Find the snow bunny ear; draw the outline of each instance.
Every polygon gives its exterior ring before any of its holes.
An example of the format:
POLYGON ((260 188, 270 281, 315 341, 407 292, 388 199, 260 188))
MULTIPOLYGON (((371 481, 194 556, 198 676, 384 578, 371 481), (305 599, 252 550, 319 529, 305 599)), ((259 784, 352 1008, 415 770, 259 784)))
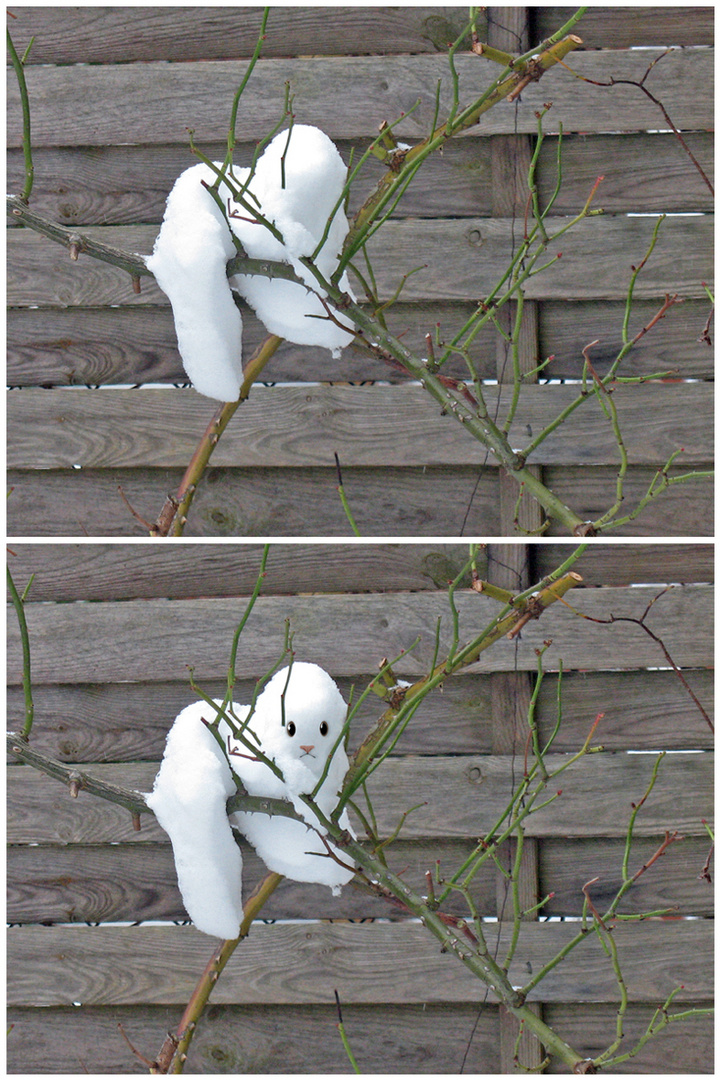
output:
POLYGON ((243 916, 241 900, 242 859, 226 813, 226 800, 237 791, 230 769, 217 743, 201 717, 213 720, 212 708, 203 702, 194 702, 178 715, 167 737, 165 752, 152 792, 145 799, 171 840, 180 890, 186 910, 197 928, 207 934, 227 940, 238 937, 243 916))
POLYGON ((171 301, 179 350, 186 373, 199 393, 224 402, 237 400, 242 383, 242 321, 226 275, 226 263, 237 254, 226 219, 201 181, 211 184, 217 177, 206 164, 198 164, 182 173, 169 195, 164 219, 151 256, 145 263, 171 301))

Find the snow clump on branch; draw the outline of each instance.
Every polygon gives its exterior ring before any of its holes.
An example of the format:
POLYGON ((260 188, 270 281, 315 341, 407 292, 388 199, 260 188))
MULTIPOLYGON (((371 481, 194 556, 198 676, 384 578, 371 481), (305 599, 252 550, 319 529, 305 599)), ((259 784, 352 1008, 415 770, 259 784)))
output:
MULTIPOLYGON (((252 306, 268 331, 295 343, 328 348, 336 355, 355 336, 351 322, 334 311, 332 319, 320 298, 327 295, 302 259, 313 255, 328 230, 314 263, 324 279, 333 274, 349 225, 340 202, 347 170, 333 142, 316 127, 297 124, 275 136, 258 160, 253 174, 250 169, 232 169, 227 178, 242 195, 244 206, 234 201, 230 187, 222 181, 218 186, 218 202, 208 188, 217 181, 217 174, 208 164, 195 165, 180 175, 168 197, 164 219, 147 266, 171 301, 181 359, 197 392, 222 401, 237 400, 243 377, 241 357, 242 318, 232 296, 231 285, 252 306), (249 257, 289 264, 304 284, 257 275, 226 276, 226 263, 237 254, 233 233, 249 257), (255 211, 279 231, 282 241, 254 215, 255 211), (227 219, 221 207, 228 207, 227 219)), ((346 273, 340 279, 340 289, 351 292, 346 273)))
MULTIPOLYGON (((351 322, 334 313, 341 327, 330 318, 320 298, 327 295, 301 259, 312 256, 322 239, 331 214, 335 211, 324 242, 315 260, 316 267, 325 279, 329 279, 335 268, 349 226, 342 205, 337 207, 346 179, 346 166, 332 141, 318 127, 296 125, 276 136, 259 159, 248 190, 258 201, 261 215, 276 226, 283 238, 282 243, 262 224, 245 219, 242 211, 230 220, 231 227, 250 258, 289 263, 307 287, 282 279, 268 279, 257 276, 235 275, 233 282, 269 331, 297 344, 325 347, 336 353, 353 339, 354 333, 351 322)), ((349 291, 349 282, 345 273, 340 282, 340 289, 349 291)))
MULTIPOLYGON (((270 869, 295 880, 328 885, 336 894, 355 874, 337 848, 326 839, 327 830, 300 796, 313 794, 324 772, 325 776, 312 801, 327 818, 337 805, 338 797, 349 763, 341 736, 347 712, 346 704, 332 678, 321 667, 310 663, 297 662, 275 674, 258 699, 247 728, 259 741, 260 751, 280 767, 283 777, 281 781, 263 761, 251 759, 240 745, 230 749, 231 764, 249 794, 289 800, 307 824, 290 818, 253 813, 234 813, 230 820, 247 838, 270 869)), ((337 824, 352 833, 347 812, 343 812, 337 824)))
MULTIPOLYGON (((180 712, 169 732, 162 764, 146 802, 171 840, 180 890, 187 911, 197 929, 226 940, 238 937, 243 916, 241 897, 242 858, 232 830, 237 829, 247 837, 269 869, 298 881, 328 885, 335 893, 354 876, 354 870, 326 838, 327 829, 300 796, 311 795, 320 813, 327 817, 333 812, 349 765, 342 738, 347 706, 330 675, 315 664, 298 662, 276 674, 257 699, 256 706, 233 706, 231 714, 245 741, 241 740, 223 717, 218 721, 218 733, 228 748, 228 759, 206 723, 214 721, 216 710, 204 702, 196 702, 180 712), (228 760, 249 794, 288 801, 304 821, 257 812, 237 812, 228 817, 225 803, 237 790, 228 760), (254 746, 281 769, 282 779, 254 754, 254 746)), ((338 822, 353 835, 346 810, 338 822)))
POLYGON ((205 933, 225 939, 238 937, 243 914, 241 900, 242 860, 240 850, 227 823, 226 801, 237 790, 226 759, 204 720, 211 722, 215 716, 213 709, 202 701, 191 704, 178 715, 169 732, 161 766, 146 802, 171 840, 179 887, 185 907, 196 927, 205 933))

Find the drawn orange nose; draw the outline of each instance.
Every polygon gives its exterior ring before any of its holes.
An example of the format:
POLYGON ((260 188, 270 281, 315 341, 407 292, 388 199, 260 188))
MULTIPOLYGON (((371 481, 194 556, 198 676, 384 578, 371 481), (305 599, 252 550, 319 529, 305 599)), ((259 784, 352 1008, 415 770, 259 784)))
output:
POLYGON ((305 753, 309 754, 314 748, 314 744, 309 746, 301 744, 301 748, 305 753))

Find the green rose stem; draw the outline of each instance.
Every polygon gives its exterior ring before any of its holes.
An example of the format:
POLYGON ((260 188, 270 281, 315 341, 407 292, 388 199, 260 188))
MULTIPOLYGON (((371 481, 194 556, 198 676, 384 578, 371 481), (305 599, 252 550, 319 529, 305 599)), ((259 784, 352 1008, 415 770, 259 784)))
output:
MULTIPOLYGON (((169 506, 172 517, 170 527, 173 536, 182 535, 187 519, 187 515, 197 487, 212 454, 221 436, 238 407, 248 398, 252 386, 268 362, 284 340, 276 335, 269 335, 263 342, 244 368, 244 378, 237 401, 223 403, 213 416, 190 461, 180 484, 177 496, 168 500, 159 517, 159 522, 163 519, 165 508, 169 506)), ((168 535, 170 531, 157 526, 150 533, 157 536, 168 535)))
POLYGON ((158 1064, 172 1054, 170 1066, 161 1071, 173 1073, 182 1073, 195 1028, 222 971, 238 945, 248 935, 253 921, 266 901, 283 879, 282 875, 271 871, 259 884, 244 904, 244 916, 238 938, 222 941, 215 950, 189 1000, 179 1024, 176 1036, 169 1035, 162 1047, 157 1059, 158 1064))

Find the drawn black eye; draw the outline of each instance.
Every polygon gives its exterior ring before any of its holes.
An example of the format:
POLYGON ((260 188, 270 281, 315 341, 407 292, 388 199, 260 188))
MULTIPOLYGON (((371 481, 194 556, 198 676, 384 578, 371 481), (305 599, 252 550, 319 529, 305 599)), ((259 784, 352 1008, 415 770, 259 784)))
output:
POLYGON ((326 736, 328 732, 328 725, 326 721, 322 721, 319 728, 321 735, 326 736))
POLYGON ((293 721, 289 721, 286 726, 286 730, 289 737, 293 737, 296 731, 296 727, 293 721))

